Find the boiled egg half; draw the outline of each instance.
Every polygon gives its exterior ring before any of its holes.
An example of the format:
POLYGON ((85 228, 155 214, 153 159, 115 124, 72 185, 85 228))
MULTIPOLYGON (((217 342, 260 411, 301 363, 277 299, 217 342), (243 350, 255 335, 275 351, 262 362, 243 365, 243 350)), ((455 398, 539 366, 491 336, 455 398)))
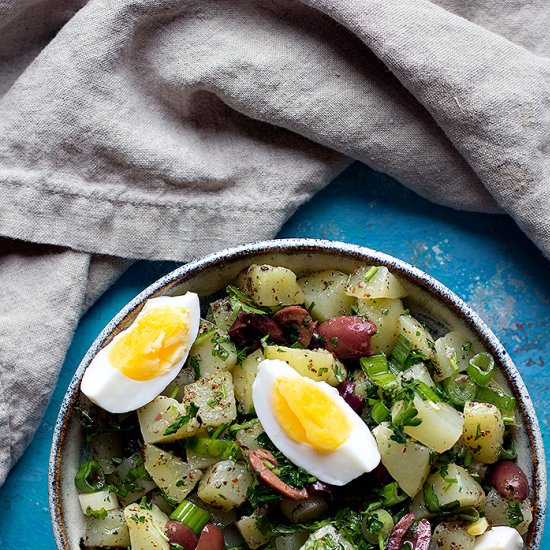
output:
POLYGON ((112 341, 99 352, 86 369, 81 384, 81 391, 93 402, 111 413, 121 413, 135 410, 151 401, 174 379, 181 369, 198 334, 200 317, 200 306, 197 294, 188 292, 183 296, 153 298, 147 301, 138 315, 129 327, 115 336, 112 341))
POLYGON ((277 448, 291 461, 323 482, 340 486, 346 484, 364 473, 372 471, 380 462, 380 456, 375 440, 367 426, 339 394, 337 390, 324 382, 316 382, 299 374, 283 360, 264 360, 259 365, 252 392, 255 411, 266 433, 277 448))

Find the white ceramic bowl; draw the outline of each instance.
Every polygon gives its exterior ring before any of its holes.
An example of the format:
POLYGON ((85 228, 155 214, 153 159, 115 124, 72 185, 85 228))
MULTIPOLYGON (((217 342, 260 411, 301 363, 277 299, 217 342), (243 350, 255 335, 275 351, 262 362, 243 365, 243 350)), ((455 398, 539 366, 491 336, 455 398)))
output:
POLYGON ((402 280, 409 291, 408 307, 428 325, 436 335, 457 328, 470 339, 480 341, 487 351, 492 354, 499 369, 498 379, 516 398, 521 425, 514 434, 519 462, 530 480, 533 520, 525 537, 527 549, 538 549, 542 538, 547 498, 544 450, 539 426, 532 402, 520 375, 501 343, 475 312, 445 286, 410 264, 380 252, 358 246, 342 243, 308 239, 288 239, 254 243, 222 251, 187 264, 164 276, 146 289, 123 308, 104 329, 91 346, 72 379, 61 406, 54 432, 49 469, 49 501, 54 533, 58 549, 79 549, 84 523, 73 481, 81 457, 82 437, 79 422, 74 409, 78 401, 79 385, 85 369, 99 350, 111 340, 114 335, 129 324, 137 314, 145 300, 158 295, 178 295, 190 290, 206 297, 224 288, 243 269, 254 262, 285 266, 299 274, 331 268, 351 273, 359 264, 385 265, 402 280))

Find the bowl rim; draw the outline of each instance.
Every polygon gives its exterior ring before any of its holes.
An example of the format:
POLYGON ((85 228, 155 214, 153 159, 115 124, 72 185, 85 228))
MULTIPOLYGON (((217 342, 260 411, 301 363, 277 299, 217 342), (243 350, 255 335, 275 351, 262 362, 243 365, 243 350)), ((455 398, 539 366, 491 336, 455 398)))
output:
POLYGON ((179 267, 158 279, 126 304, 108 323, 91 345, 74 373, 61 404, 54 428, 48 470, 48 498, 53 531, 56 544, 59 549, 70 549, 63 517, 60 477, 62 452, 68 429, 68 419, 77 401, 80 382, 85 369, 106 341, 145 300, 156 295, 162 295, 173 287, 229 260, 243 259, 267 253, 298 254, 319 252, 341 254, 361 262, 374 261, 386 266, 425 291, 441 302, 477 335, 487 350, 494 355, 518 403, 518 407, 528 439, 533 466, 533 490, 537 498, 533 504, 533 521, 525 540, 526 548, 539 548, 543 533, 546 511, 547 488, 545 455, 541 431, 532 400, 517 368, 496 336, 475 311, 451 290, 434 278, 411 264, 388 254, 359 245, 330 240, 303 238, 289 238, 254 242, 224 249, 192 261, 179 267))

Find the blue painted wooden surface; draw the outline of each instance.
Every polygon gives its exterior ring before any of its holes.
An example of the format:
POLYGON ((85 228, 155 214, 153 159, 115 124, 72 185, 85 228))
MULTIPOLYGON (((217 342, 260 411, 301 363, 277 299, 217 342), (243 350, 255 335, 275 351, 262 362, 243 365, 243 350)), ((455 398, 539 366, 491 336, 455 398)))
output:
MULTIPOLYGON (((550 353, 548 333, 550 325, 550 265, 508 217, 464 213, 436 206, 418 197, 392 180, 356 163, 295 214, 281 230, 279 237, 314 237, 351 242, 380 250, 408 261, 443 282, 476 309, 505 345, 522 374, 534 401, 545 437, 546 448, 550 450, 550 372, 544 368, 550 353)), ((0 549, 54 549, 47 502, 47 467, 52 430, 59 405, 74 371, 89 345, 113 315, 129 300, 150 283, 176 266, 168 262, 138 262, 102 298, 81 321, 66 359, 52 400, 33 442, 0 491, 0 549)), ((550 526, 544 538, 542 549, 550 549, 550 526)))

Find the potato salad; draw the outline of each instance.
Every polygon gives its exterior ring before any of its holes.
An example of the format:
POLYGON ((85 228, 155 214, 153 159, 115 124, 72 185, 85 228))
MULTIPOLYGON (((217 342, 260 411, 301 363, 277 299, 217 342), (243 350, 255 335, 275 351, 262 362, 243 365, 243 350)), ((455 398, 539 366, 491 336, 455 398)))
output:
POLYGON ((298 275, 283 266, 251 265, 220 293, 206 300, 193 293, 149 299, 133 322, 98 353, 84 373, 78 410, 86 444, 74 479, 85 520, 82 547, 177 550, 268 549, 287 550, 519 550, 532 518, 529 485, 514 448, 513 435, 517 429, 515 399, 500 385, 493 358, 480 344, 457 331, 430 330, 421 315, 409 310, 405 285, 384 266, 360 266, 352 273, 329 270, 298 275))

